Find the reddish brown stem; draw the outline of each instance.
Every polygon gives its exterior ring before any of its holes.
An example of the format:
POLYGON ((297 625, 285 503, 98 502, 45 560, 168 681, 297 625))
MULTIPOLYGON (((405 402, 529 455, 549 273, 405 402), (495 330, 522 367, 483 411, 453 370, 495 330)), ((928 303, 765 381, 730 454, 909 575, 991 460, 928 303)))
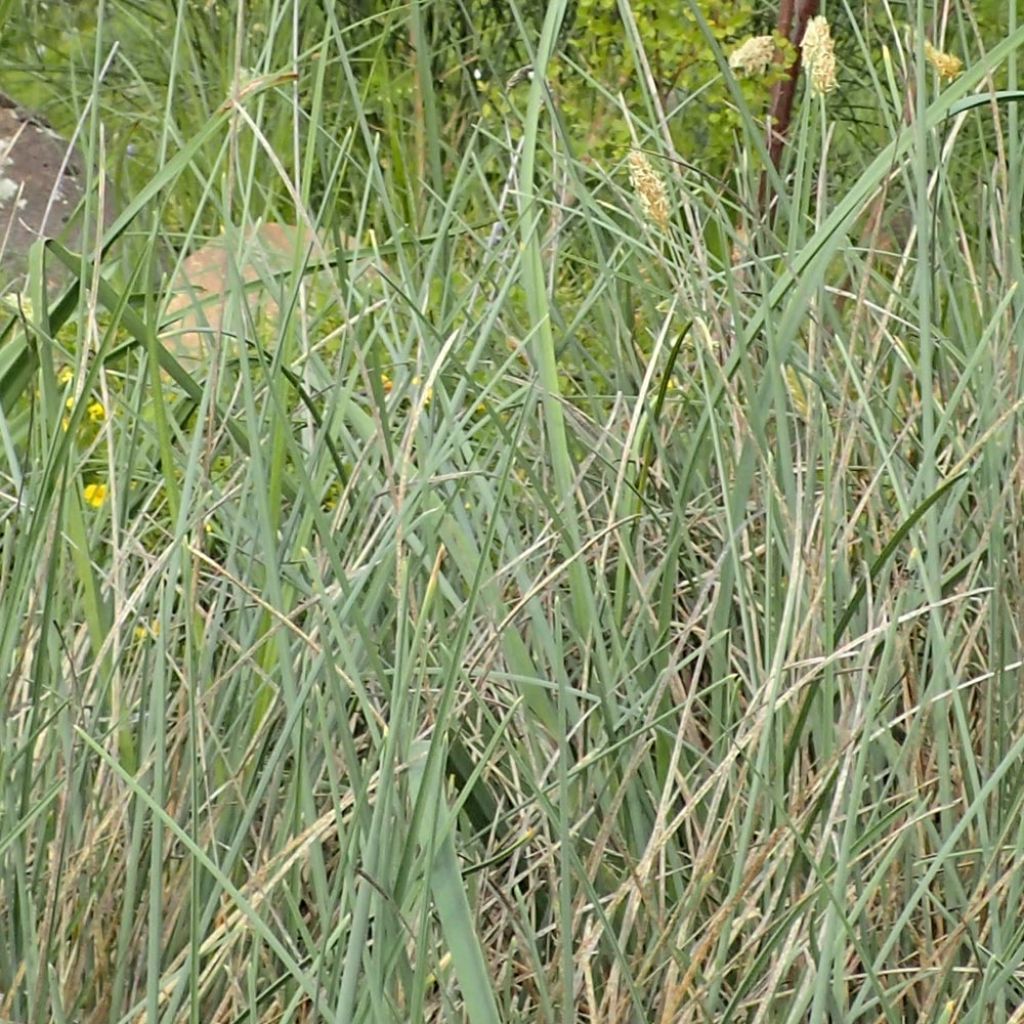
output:
MULTIPOLYGON (((768 123, 768 152, 773 167, 779 169, 790 125, 801 61, 799 46, 809 20, 818 13, 819 0, 804 0, 798 6, 796 0, 781 0, 776 27, 779 34, 790 41, 795 49, 795 56, 787 70, 786 78, 773 88, 768 123)), ((771 200, 768 178, 766 173, 762 178, 760 192, 760 208, 766 210, 771 200)))

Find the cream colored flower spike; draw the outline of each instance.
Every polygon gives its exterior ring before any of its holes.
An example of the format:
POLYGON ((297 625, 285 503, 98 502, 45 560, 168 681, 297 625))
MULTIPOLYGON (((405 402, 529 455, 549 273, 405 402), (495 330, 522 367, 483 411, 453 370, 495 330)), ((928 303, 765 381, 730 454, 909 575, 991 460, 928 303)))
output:
POLYGON ((645 216, 664 231, 668 229, 670 215, 669 200, 664 182, 642 151, 632 150, 628 157, 630 182, 639 200, 645 216))
POLYGON ((941 79, 954 79, 960 75, 963 69, 963 62, 959 57, 939 50, 925 39, 924 46, 925 58, 932 64, 941 79))
POLYGON ((743 74, 759 76, 766 74, 775 59, 776 47, 773 37, 768 35, 749 38, 731 53, 729 59, 730 68, 743 74))
POLYGON ((823 96, 837 88, 837 66, 833 41, 827 19, 823 16, 815 16, 808 21, 801 45, 802 61, 810 82, 812 91, 823 96))

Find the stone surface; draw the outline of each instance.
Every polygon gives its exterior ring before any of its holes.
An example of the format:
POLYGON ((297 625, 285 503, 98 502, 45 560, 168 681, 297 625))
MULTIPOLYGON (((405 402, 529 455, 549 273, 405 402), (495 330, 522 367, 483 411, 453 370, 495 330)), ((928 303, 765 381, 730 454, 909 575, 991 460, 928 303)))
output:
MULTIPOLYGON (((279 301, 289 300, 296 270, 301 270, 314 302, 331 292, 330 260, 340 258, 331 245, 304 226, 270 221, 233 230, 207 242, 182 260, 169 284, 160 333, 162 343, 190 373, 201 370, 225 348, 232 357, 240 352, 239 340, 253 341, 253 331, 265 347, 273 349, 280 314, 279 301)), ((368 298, 386 266, 370 249, 361 249, 353 238, 341 235, 342 257, 348 262, 347 277, 363 303, 368 298)), ((353 293, 346 292, 346 303, 353 293)))
POLYGON ((161 338, 162 342, 187 370, 193 371, 205 365, 226 340, 236 352, 238 338, 247 336, 251 328, 272 327, 279 315, 278 298, 286 286, 292 270, 308 260, 316 262, 312 237, 306 229, 288 224, 266 223, 235 234, 233 245, 225 235, 214 239, 192 253, 183 261, 171 282, 161 338), (244 293, 245 305, 239 300, 244 293))
MULTIPOLYGON (((27 255, 32 244, 40 237, 58 238, 75 250, 79 245, 81 216, 76 216, 83 198, 87 181, 86 170, 80 152, 54 131, 44 119, 20 106, 5 94, 0 93, 0 288, 18 287, 27 267, 27 255)), ((108 196, 106 222, 110 224, 115 214, 113 204, 108 196)), ((59 268, 53 267, 51 280, 59 275, 59 268)))

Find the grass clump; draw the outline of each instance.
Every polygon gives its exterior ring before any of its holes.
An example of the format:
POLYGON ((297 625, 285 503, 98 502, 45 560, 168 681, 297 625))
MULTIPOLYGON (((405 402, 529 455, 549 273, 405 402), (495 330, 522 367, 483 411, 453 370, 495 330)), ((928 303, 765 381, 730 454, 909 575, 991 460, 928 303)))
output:
MULTIPOLYGON (((45 253, 77 269, 63 294, 45 295, 38 265, 0 346, 0 649, 4 704, 0 736, 0 1019, 69 1021, 567 1022, 572 1021, 1008 1021, 1019 1019, 1021 938, 1020 459, 1021 186, 1015 55, 1024 32, 1011 17, 994 43, 960 23, 955 41, 889 23, 831 24, 839 56, 857 50, 878 121, 852 124, 841 115, 850 62, 828 90, 800 85, 778 173, 772 172, 754 94, 738 86, 716 33, 706 39, 737 135, 725 178, 682 156, 647 102, 621 101, 622 152, 586 150, 542 70, 566 51, 564 1, 517 20, 538 75, 508 89, 501 117, 471 88, 446 94, 435 56, 453 45, 422 6, 308 10, 268 1, 226 15, 217 4, 168 21, 165 53, 130 47, 136 7, 112 7, 96 27, 94 68, 130 78, 161 113, 140 126, 139 175, 109 236, 135 234, 134 257, 45 253), (198 364, 185 366, 164 343, 175 268, 221 232, 240 243, 216 295, 225 315, 198 364), (323 241, 258 279, 243 276, 244 238, 264 223, 292 224, 323 241), (934 73, 925 41, 964 63, 951 82, 934 73), (954 187, 956 160, 974 161, 976 189, 954 187), (270 296, 276 315, 256 322, 252 292, 270 296)), ((643 67, 642 36, 625 33, 634 66, 643 67)))

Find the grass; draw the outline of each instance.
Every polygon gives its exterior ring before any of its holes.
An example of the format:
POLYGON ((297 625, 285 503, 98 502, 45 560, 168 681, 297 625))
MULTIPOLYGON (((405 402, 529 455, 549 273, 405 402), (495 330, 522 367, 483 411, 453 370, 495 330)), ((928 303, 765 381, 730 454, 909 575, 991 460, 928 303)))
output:
MULTIPOLYGON (((1011 9, 991 40, 962 11, 938 37, 925 4, 911 5, 918 31, 965 58, 961 77, 940 83, 889 7, 865 25, 831 11, 848 60, 837 96, 800 95, 773 218, 759 213, 763 138, 749 109, 724 181, 657 120, 662 97, 614 102, 669 196, 669 224, 646 221, 625 154, 595 158, 538 76, 483 105, 466 67, 438 71, 447 22, 426 4, 351 14, 270 0, 244 8, 108 6, 61 59, 84 143, 128 194, 108 254, 96 238, 84 260, 49 246, 75 273, 64 295, 44 295, 40 249, 20 313, 7 315, 0 344, 0 665, 0 1020, 63 1022, 706 1022, 1006 1022, 1023 1020, 1021 635, 1021 153, 1017 55, 1024 33, 1011 9), (184 368, 161 342, 169 278, 185 256, 223 228, 230 242, 263 218, 316 227, 328 248, 256 287, 275 293, 280 316, 254 324, 240 276, 225 282, 225 323, 247 342, 219 344, 201 369, 184 368), (843 118, 844 103, 873 107, 871 123, 843 118)), ((541 24, 518 7, 510 30, 541 65, 562 44, 567 4, 557 0, 541 24)), ((627 19, 624 46, 643 46, 641 30, 627 19)))

